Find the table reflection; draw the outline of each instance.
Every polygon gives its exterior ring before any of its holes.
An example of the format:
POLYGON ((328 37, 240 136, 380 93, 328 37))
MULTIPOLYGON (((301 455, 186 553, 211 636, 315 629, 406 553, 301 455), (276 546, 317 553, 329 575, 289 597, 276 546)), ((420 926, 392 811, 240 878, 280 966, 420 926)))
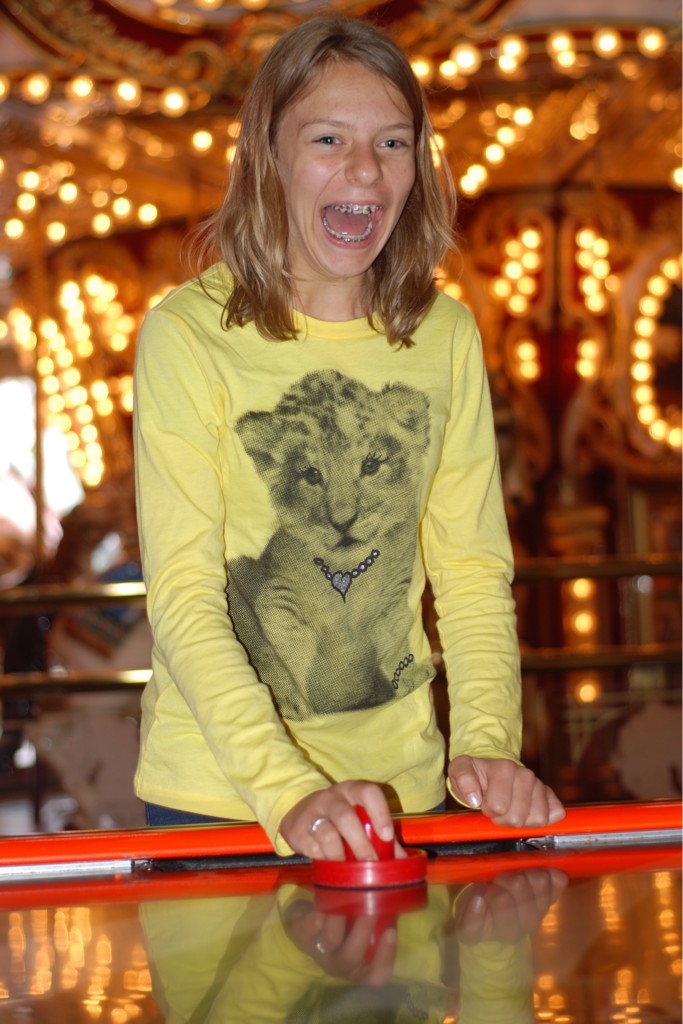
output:
MULTIPOLYGON (((487 880, 458 884, 432 880, 429 885, 389 891, 322 890, 310 887, 306 870, 289 872, 283 885, 264 886, 258 871, 244 871, 222 895, 219 875, 202 874, 199 888, 178 886, 178 899, 172 896, 174 881, 154 894, 144 881, 116 902, 69 903, 67 886, 63 903, 41 904, 41 886, 34 886, 33 903, 0 911, 0 1022, 24 1020, 66 1023, 94 1020, 115 1024, 227 1024, 278 1022, 282 1024, 407 1024, 411 1022, 466 1024, 579 1024, 593 1022, 673 1024, 680 1019, 681 944, 679 871, 649 870, 570 878, 544 860, 539 868, 486 874, 487 880)), ((7 908, 12 904, 11 890, 5 890, 7 908)))

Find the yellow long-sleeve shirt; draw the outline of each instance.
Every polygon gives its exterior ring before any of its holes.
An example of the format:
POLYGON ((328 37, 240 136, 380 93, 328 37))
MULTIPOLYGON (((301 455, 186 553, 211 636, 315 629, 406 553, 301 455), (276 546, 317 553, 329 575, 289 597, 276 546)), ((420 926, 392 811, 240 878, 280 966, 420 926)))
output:
POLYGON ((424 810, 443 799, 443 743, 435 722, 428 684, 433 675, 430 648, 422 626, 421 598, 427 573, 435 593, 451 701, 451 754, 518 758, 520 738, 519 657, 510 584, 512 569, 487 382, 479 338, 472 316, 463 306, 440 294, 417 331, 413 348, 395 349, 363 319, 343 323, 319 321, 297 314, 297 341, 268 342, 250 325, 225 331, 221 326, 222 303, 231 281, 221 265, 174 291, 146 317, 139 339, 136 368, 135 431, 139 528, 153 637, 153 676, 144 693, 141 750, 135 789, 144 800, 194 812, 261 822, 281 853, 289 850, 276 833, 281 818, 298 800, 333 781, 364 777, 385 785, 405 812, 424 810))

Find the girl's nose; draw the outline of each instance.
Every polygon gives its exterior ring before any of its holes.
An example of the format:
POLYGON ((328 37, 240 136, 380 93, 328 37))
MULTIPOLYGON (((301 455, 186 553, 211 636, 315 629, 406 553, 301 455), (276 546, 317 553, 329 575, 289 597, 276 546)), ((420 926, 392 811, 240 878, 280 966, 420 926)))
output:
POLYGON ((374 183, 381 177, 381 165, 373 146, 356 146, 350 154, 346 169, 347 180, 351 183, 356 183, 366 185, 374 183))

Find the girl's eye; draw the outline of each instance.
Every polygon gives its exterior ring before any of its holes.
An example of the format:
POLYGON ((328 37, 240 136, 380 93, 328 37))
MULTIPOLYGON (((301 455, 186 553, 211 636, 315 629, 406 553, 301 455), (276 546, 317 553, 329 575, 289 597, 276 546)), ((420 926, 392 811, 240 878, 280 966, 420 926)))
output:
POLYGON ((397 149, 405 147, 406 145, 405 141, 401 139, 387 139, 383 144, 386 148, 393 149, 397 149))
POLYGON ((326 145, 333 145, 337 141, 336 138, 330 135, 320 137, 316 141, 319 143, 326 145))

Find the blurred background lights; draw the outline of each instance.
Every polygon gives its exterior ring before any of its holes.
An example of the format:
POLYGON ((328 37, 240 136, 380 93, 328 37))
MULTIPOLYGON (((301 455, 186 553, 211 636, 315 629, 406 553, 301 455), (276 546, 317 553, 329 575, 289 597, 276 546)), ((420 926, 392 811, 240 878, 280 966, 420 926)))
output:
POLYGON ((482 58, 479 48, 473 44, 468 42, 462 42, 453 48, 450 54, 450 58, 456 67, 459 73, 468 76, 475 74, 481 66, 482 58))
POLYGON ((612 28, 602 28, 594 33, 592 39, 593 48, 600 57, 611 58, 618 56, 623 51, 623 41, 620 32, 612 28))

